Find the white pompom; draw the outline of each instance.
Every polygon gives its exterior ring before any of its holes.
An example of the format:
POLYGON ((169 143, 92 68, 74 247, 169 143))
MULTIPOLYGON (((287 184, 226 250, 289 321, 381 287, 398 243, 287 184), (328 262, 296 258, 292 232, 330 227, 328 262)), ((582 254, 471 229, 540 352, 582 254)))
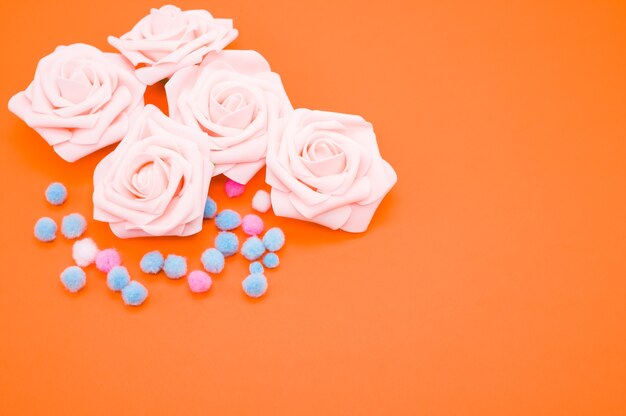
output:
POLYGON ((262 190, 258 190, 255 194, 252 201, 252 208, 257 211, 262 213, 266 213, 270 209, 271 205, 270 196, 268 192, 262 190))
POLYGON ((89 265, 93 263, 97 254, 99 250, 95 242, 90 238, 87 238, 76 241, 73 246, 72 253, 73 258, 78 266, 84 267, 89 265))

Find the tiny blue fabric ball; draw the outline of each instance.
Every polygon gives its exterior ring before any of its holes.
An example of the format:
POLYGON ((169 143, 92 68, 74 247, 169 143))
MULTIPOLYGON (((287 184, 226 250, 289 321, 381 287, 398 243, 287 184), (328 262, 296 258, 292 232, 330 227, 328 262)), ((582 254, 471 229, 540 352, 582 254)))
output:
POLYGON ((266 293, 268 287, 268 283, 266 277, 262 274, 257 273, 253 273, 244 279, 242 283, 242 287, 244 291, 248 296, 253 298, 257 298, 261 296, 266 293))
POLYGON ((241 218, 240 214, 234 211, 229 209, 225 209, 218 214, 215 218, 215 223, 218 229, 225 231, 229 231, 234 229, 238 227, 241 223, 241 218))
POLYGON ((230 232, 219 232, 215 239, 215 247, 226 257, 230 256, 237 253, 239 245, 238 237, 234 233, 230 232))
POLYGON ((57 226, 56 222, 52 219, 48 217, 41 217, 36 223, 34 229, 34 234, 37 239, 43 242, 50 242, 55 240, 56 236, 57 226))
POLYGON ((164 264, 164 258, 162 254, 158 251, 152 251, 145 254, 142 258, 140 262, 140 266, 141 270, 145 273, 151 274, 155 274, 159 273, 162 269, 164 264))
POLYGON ((80 267, 76 266, 70 266, 63 271, 60 276, 60 279, 63 285, 68 291, 72 293, 76 293, 84 287, 86 283, 86 275, 84 271, 80 267))
POLYGON ((263 264, 268 268, 272 269, 278 267, 279 263, 279 258, 277 254, 272 252, 271 252, 267 254, 266 254, 263 259, 263 264))
POLYGON ((284 246, 285 242, 285 236, 282 230, 277 227, 273 227, 266 232, 263 238, 263 243, 268 251, 278 251, 284 246))
POLYGON ((264 270, 264 268, 262 264, 260 262, 256 261, 254 262, 252 262, 249 266, 249 272, 252 274, 263 274, 264 270))
POLYGON ((248 260, 252 261, 256 260, 262 256, 265 251, 265 247, 262 241, 258 237, 254 236, 247 239, 243 244, 241 250, 242 255, 248 260))
POLYGON ((202 253, 201 257, 201 261, 206 271, 210 273, 220 273, 224 268, 225 262, 225 258, 222 252, 215 248, 209 248, 202 253))
POLYGON ((121 290, 122 296, 124 303, 130 306, 139 306, 144 302, 148 295, 148 290, 140 283, 136 281, 132 281, 121 290))
POLYGON ((163 269, 167 277, 173 279, 179 279, 187 274, 187 262, 185 257, 177 255, 169 254, 165 260, 164 264, 163 269))
POLYGON ((65 201, 67 197, 67 190, 63 184, 56 182, 50 184, 45 191, 45 195, 46 199, 50 204, 55 205, 62 205, 65 201))
POLYGON ((110 289, 114 291, 120 291, 130 283, 130 276, 128 270, 123 266, 116 266, 108 272, 107 277, 107 284, 110 289))
POLYGON ((207 197, 207 198, 204 209, 204 219, 211 219, 215 217, 217 210, 217 205, 215 201, 209 197, 207 197))
POLYGON ((66 216, 62 219, 61 231, 64 236, 69 239, 75 239, 79 237, 84 233, 86 229, 87 223, 85 219, 82 215, 77 213, 73 213, 66 216))

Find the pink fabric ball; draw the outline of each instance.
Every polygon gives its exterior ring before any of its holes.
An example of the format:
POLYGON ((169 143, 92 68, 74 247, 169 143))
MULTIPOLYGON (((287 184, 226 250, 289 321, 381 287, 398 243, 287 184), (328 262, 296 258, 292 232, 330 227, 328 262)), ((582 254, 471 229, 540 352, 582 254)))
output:
POLYGON ((253 236, 259 235, 263 232, 264 228, 264 224, 262 219, 257 215, 253 214, 249 214, 244 216, 242 220, 242 228, 244 232, 248 235, 253 236))
POLYGON ((212 284, 212 279, 205 271, 196 270, 189 273, 188 278, 188 284, 191 291, 195 293, 203 293, 207 291, 211 288, 212 284))
POLYGON ((228 197, 231 198, 237 197, 243 194, 243 193, 245 189, 245 185, 236 182, 230 179, 225 183, 225 191, 228 197))
POLYGON ((109 248, 98 252, 95 257, 95 264, 97 269, 102 272, 107 273, 116 266, 120 266, 122 262, 121 257, 118 251, 113 248, 109 248))

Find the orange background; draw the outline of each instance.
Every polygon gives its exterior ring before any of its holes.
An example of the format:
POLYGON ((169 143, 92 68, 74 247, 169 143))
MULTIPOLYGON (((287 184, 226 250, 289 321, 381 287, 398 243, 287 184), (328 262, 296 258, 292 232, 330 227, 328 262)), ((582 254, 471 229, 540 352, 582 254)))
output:
MULTIPOLYGON (((71 243, 62 237, 47 245, 36 242, 31 231, 38 217, 91 212, 92 170, 109 148, 71 165, 61 160, 32 130, 5 109, 9 97, 29 84, 38 60, 59 45, 83 41, 109 51, 105 36, 124 33, 157 2, 151 1, 2 1, 0 103, 2 195, 0 321, 0 414, 365 415, 626 415, 626 4, 621 1, 323 1, 178 1, 181 8, 208 8, 216 17, 232 17, 241 34, 231 47, 259 50, 281 75, 294 106, 361 114, 375 125, 382 154, 396 168, 400 181, 382 204, 367 234, 352 235, 265 214, 266 224, 283 226, 288 239, 280 268, 267 274, 271 286, 265 298, 251 302, 240 290, 248 262, 232 258, 208 295, 193 295, 182 281, 143 275, 137 267, 141 255, 152 249, 188 255, 191 268, 199 267, 199 254, 212 243, 216 230, 209 222, 201 234, 188 238, 118 240, 103 223, 89 222, 88 234, 102 247, 117 246, 133 276, 147 286, 151 295, 141 309, 126 308, 118 296, 107 289, 103 275, 90 267, 87 288, 75 296, 65 293, 57 277, 71 262, 71 243), (42 192, 53 179, 64 182, 71 193, 67 204, 57 209, 46 204, 42 192)), ((247 213, 254 190, 265 187, 260 174, 238 200, 225 200, 222 178, 214 180, 210 193, 221 204, 247 213)), ((147 100, 164 107, 163 91, 158 87, 150 90, 147 100)))

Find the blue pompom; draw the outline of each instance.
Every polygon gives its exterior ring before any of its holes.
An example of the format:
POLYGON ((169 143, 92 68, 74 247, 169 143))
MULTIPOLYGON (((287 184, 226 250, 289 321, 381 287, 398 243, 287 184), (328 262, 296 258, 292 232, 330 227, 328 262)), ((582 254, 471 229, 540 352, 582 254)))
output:
POLYGON ((248 296, 253 298, 257 298, 263 295, 267 290, 268 285, 267 280, 263 274, 255 273, 251 274, 243 280, 242 285, 244 291, 248 296))
POLYGON ((254 262, 252 262, 249 266, 249 272, 252 274, 263 274, 264 270, 263 266, 260 262, 256 261, 254 262))
POLYGON ((284 245, 285 241, 285 236, 282 230, 277 227, 275 227, 268 230, 265 234, 263 238, 263 243, 268 251, 277 251, 281 249, 284 245))
POLYGON ((215 217, 217 210, 217 205, 215 201, 209 197, 207 197, 207 198, 204 209, 204 219, 211 219, 215 217))
POLYGON ((215 223, 218 229, 223 231, 227 231, 232 230, 238 227, 241 223, 241 218, 240 214, 234 211, 229 209, 225 209, 218 214, 215 219, 215 223))
POLYGON ((142 258, 140 262, 140 266, 141 270, 145 273, 151 274, 155 274, 159 273, 162 269, 164 264, 164 258, 162 254, 158 251, 152 251, 145 254, 142 258))
POLYGON ((60 183, 56 182, 51 184, 46 188, 45 195, 46 199, 50 204, 55 205, 60 205, 64 203, 67 197, 67 191, 64 185, 60 183))
POLYGON ((263 261, 264 266, 271 269, 278 267, 279 263, 279 258, 277 254, 272 252, 270 252, 264 256, 263 261))
POLYGON ((136 306, 140 305, 144 302, 148 295, 148 290, 140 283, 136 281, 132 281, 122 289, 122 298, 125 304, 132 306, 136 306))
POLYGON ((66 216, 62 219, 61 231, 64 236, 69 239, 74 239, 80 237, 84 233, 86 229, 87 223, 85 219, 82 215, 77 213, 73 213, 66 216))
POLYGON ((126 267, 122 266, 116 266, 108 272, 107 277, 107 284, 109 288, 114 291, 119 291, 121 290, 130 283, 130 276, 126 267))
POLYGON ((247 259, 251 261, 255 260, 261 257, 265 251, 265 247, 262 241, 258 237, 254 236, 247 239, 243 244, 241 250, 242 255, 247 259))
POLYGON ((224 254, 215 248, 209 248, 202 253, 201 257, 201 261, 206 271, 210 273, 220 273, 224 269, 225 261, 224 254))
POLYGON ((48 217, 41 217, 36 223, 34 229, 34 234, 37 239, 43 242, 48 242, 53 241, 56 237, 57 226, 55 221, 48 217))
POLYGON ((76 266, 70 266, 63 271, 60 276, 60 280, 64 286, 69 292, 74 293, 80 290, 85 286, 86 282, 86 275, 84 271, 80 267, 76 266))
POLYGON ((237 253, 239 245, 238 237, 234 233, 230 232, 219 232, 215 239, 215 246, 223 255, 227 257, 237 253))
POLYGON ((169 254, 165 260, 163 269, 167 277, 173 279, 179 279, 187 274, 187 265, 186 258, 178 255, 169 254))

